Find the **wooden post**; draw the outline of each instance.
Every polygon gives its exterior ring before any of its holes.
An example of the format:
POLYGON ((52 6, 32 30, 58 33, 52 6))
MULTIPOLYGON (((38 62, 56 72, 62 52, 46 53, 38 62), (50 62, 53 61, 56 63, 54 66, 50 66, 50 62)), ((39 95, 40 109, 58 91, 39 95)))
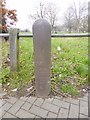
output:
POLYGON ((0 71, 2 68, 2 37, 0 37, 0 71))
MULTIPOLYGON (((88 116, 90 120, 90 37, 88 37, 88 116)), ((88 3, 88 33, 90 33, 90 0, 88 3)))
POLYGON ((10 44, 10 68, 11 72, 18 71, 19 67, 19 40, 17 36, 19 32, 19 30, 17 29, 10 29, 9 35, 10 34, 9 38, 10 44))
POLYGON ((43 19, 40 19, 36 21, 33 26, 33 40, 34 50, 34 54, 35 70, 35 75, 36 89, 37 95, 40 97, 47 97, 50 91, 50 77, 51 61, 51 26, 47 21, 43 19))
MULTIPOLYGON (((0 38, 0 71, 2 68, 2 35, 0 38)), ((0 23, 2 26, 2 19, 0 17, 0 23)), ((0 35, 2 33, 2 29, 0 29, 0 35)), ((1 9, 1 13, 0 14, 3 14, 2 13, 2 9, 1 9)), ((1 3, 0 6, 1 7, 1 3)), ((0 16, 1 16, 2 15, 0 15, 0 16)))

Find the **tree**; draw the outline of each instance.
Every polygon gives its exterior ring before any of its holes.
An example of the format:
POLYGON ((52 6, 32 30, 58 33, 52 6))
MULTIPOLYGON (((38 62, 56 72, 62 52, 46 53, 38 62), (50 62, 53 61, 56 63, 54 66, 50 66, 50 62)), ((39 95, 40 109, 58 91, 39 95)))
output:
POLYGON ((78 3, 78 8, 75 3, 75 1, 71 7, 73 15, 74 15, 74 26, 79 33, 82 25, 83 20, 85 17, 86 15, 87 17, 87 5, 84 1, 83 4, 80 0, 78 3))
POLYGON ((47 20, 51 23, 52 29, 56 26, 56 24, 58 16, 58 10, 57 6, 53 3, 48 3, 46 10, 47 10, 46 17, 47 20))
POLYGON ((45 18, 46 14, 46 12, 45 3, 41 1, 40 1, 39 5, 36 9, 36 13, 32 15, 29 16, 34 20, 41 18, 45 18))
POLYGON ((73 28, 73 18, 74 20, 73 15, 71 9, 72 8, 68 8, 67 13, 65 15, 65 21, 64 25, 67 29, 70 34, 73 28))
POLYGON ((87 18, 87 3, 79 1, 78 4, 78 6, 74 1, 72 5, 70 5, 66 12, 65 21, 66 26, 68 29, 70 33, 72 29, 74 32, 78 32, 82 31, 82 27, 84 32, 85 31, 84 28, 84 26, 86 30, 85 24, 87 26, 88 25, 87 18))
POLYGON ((80 31, 84 32, 88 32, 88 15, 84 16, 81 22, 81 24, 80 31))
POLYGON ((3 32, 1 33, 6 32, 7 32, 7 30, 11 25, 15 25, 14 24, 17 20, 16 10, 9 10, 6 8, 6 4, 5 0, 0 0, 0 32, 3 32))
POLYGON ((55 26, 57 21, 58 13, 58 9, 54 3, 46 3, 42 1, 40 1, 39 5, 36 10, 36 13, 32 15, 30 15, 30 19, 31 17, 34 21, 35 20, 39 18, 43 18, 49 21, 52 27, 52 30, 55 26))

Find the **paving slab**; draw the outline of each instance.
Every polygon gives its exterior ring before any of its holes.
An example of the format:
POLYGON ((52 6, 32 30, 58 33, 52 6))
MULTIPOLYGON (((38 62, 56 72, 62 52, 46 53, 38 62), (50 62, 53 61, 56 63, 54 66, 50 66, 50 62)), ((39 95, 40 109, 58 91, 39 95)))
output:
POLYGON ((61 108, 58 115, 58 118, 68 118, 68 114, 69 110, 67 109, 61 108))
POLYGON ((24 103, 24 101, 18 100, 9 110, 8 112, 14 115, 15 115, 24 103))
POLYGON ((88 116, 82 114, 81 113, 79 117, 82 118, 88 118, 88 116))
POLYGON ((18 117, 14 116, 11 114, 7 112, 8 113, 4 113, 6 114, 2 117, 5 118, 16 118, 18 117))
POLYGON ((8 96, 9 99, 5 99, 1 100, 0 98, 0 119, 1 117, 4 118, 31 118, 35 119, 35 120, 39 118, 43 120, 46 118, 46 120, 50 119, 51 118, 55 119, 56 120, 56 118, 63 118, 67 120, 67 119, 69 120, 71 118, 75 118, 73 119, 77 118, 81 119, 82 117, 84 119, 88 118, 88 103, 87 99, 88 95, 83 96, 85 97, 79 99, 78 97, 78 99, 70 98, 64 98, 57 96, 51 97, 53 98, 48 98, 44 99, 35 97, 22 97, 19 99, 18 99, 14 97, 8 96))
POLYGON ((42 108, 48 110, 46 111, 50 111, 54 113, 58 114, 59 108, 59 106, 54 105, 50 103, 44 102, 42 106, 41 105, 42 108))
POLYGON ((79 105, 79 100, 77 99, 70 98, 66 98, 62 100, 64 101, 72 104, 79 105))
POLYGON ((52 103, 54 99, 55 98, 49 98, 44 100, 46 101, 44 102, 51 103, 52 103))
POLYGON ((45 99, 40 98, 36 98, 38 99, 33 103, 37 106, 41 106, 43 104, 44 100, 45 99))
POLYGON ((48 111, 42 108, 38 107, 34 105, 33 105, 29 111, 29 112, 34 114, 43 118, 46 118, 48 111))
POLYGON ((86 115, 88 115, 88 102, 80 100, 80 113, 86 115))
POLYGON ((19 98, 21 99, 19 100, 21 100, 25 101, 29 98, 24 96, 19 98))
POLYGON ((2 109, 0 107, 0 119, 2 116, 2 109))
POLYGON ((6 101, 12 104, 14 104, 18 99, 14 97, 9 97, 9 99, 6 99, 6 101))
POLYGON ((2 100, 2 107, 6 102, 6 100, 2 100))
POLYGON ((2 106, 2 110, 8 111, 12 106, 13 105, 7 102, 2 106))
POLYGON ((77 99, 85 101, 87 102, 88 100, 88 95, 86 95, 80 98, 77 99))
POLYGON ((70 105, 69 118, 78 118, 79 116, 79 106, 72 104, 70 105))
POLYGON ((47 116, 47 118, 57 118, 57 114, 50 112, 49 112, 47 116))
POLYGON ((26 101, 31 103, 32 105, 36 100, 37 98, 36 97, 32 97, 30 96, 26 101))
POLYGON ((0 100, 0 107, 2 107, 2 100, 0 100))
POLYGON ((3 117, 6 112, 6 111, 1 108, 0 109, 0 118, 2 118, 2 115, 3 117))
POLYGON ((25 102, 23 106, 21 108, 28 111, 32 105, 31 103, 25 102))
POLYGON ((16 114, 17 117, 22 118, 35 118, 35 115, 28 112, 22 109, 20 109, 16 114))
POLYGON ((54 99, 52 103, 55 105, 56 105, 63 108, 69 109, 69 105, 70 103, 60 100, 56 99, 54 99))

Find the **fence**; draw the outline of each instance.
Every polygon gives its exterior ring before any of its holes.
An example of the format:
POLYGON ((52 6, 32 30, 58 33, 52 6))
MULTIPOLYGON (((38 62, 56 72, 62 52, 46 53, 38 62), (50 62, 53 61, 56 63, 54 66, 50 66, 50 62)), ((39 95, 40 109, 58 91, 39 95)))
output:
MULTIPOLYGON (((30 38, 31 37, 32 39, 33 35, 31 34, 19 34, 19 30, 17 29, 10 29, 10 30, 9 34, 5 34, 4 32, 4 34, 0 34, 0 37, 9 37, 10 43, 10 53, 11 57, 10 58, 10 64, 11 62, 10 66, 11 64, 10 68, 13 73, 14 71, 18 70, 19 66, 19 38, 22 37, 29 37, 30 38), (12 55, 16 55, 17 56, 12 56, 12 55), (16 50, 13 50, 14 49, 16 50)), ((52 34, 51 37, 53 38, 57 37, 55 38, 59 37, 58 38, 62 37, 66 38, 65 37, 69 38, 67 37, 90 37, 90 34, 52 34)))
MULTIPOLYGON (((52 39, 54 37, 90 37, 90 33, 86 34, 87 33, 83 33, 81 34, 53 34, 51 35, 52 39)), ((33 35, 31 34, 21 34, 17 33, 17 36, 18 38, 23 37, 33 37, 33 35)), ((11 34, 3 33, 5 34, 0 34, 0 37, 9 37, 10 35, 11 34)), ((11 30, 10 29, 10 31, 11 31, 11 30)))
POLYGON ((41 20, 36 21, 33 26, 33 35, 29 34, 19 34, 19 30, 17 29, 10 29, 10 30, 9 34, 0 34, 0 37, 9 37, 10 47, 10 68, 11 72, 18 71, 19 69, 19 38, 22 37, 33 37, 34 48, 34 52, 35 56, 34 55, 35 69, 35 76, 36 84, 36 88, 38 95, 43 97, 47 95, 49 91, 50 85, 50 73, 51 59, 50 61, 51 57, 50 52, 51 50, 51 46, 50 41, 51 43, 51 37, 90 37, 90 34, 61 34, 63 35, 59 34, 52 34, 51 36, 51 28, 48 22, 40 19, 41 20))

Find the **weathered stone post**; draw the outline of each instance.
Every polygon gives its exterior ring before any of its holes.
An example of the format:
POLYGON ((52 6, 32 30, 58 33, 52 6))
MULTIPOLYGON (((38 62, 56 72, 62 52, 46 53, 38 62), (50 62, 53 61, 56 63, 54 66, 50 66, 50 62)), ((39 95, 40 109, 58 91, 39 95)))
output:
POLYGON ((17 29, 10 29, 9 35, 10 34, 9 38, 10 44, 10 68, 11 72, 17 71, 19 68, 19 40, 17 34, 18 36, 19 30, 17 29))
POLYGON ((51 60, 51 27, 49 23, 44 19, 40 19, 36 21, 33 25, 33 38, 34 54, 35 70, 35 75, 36 89, 37 95, 40 97, 47 97, 50 91, 50 76, 51 60))

